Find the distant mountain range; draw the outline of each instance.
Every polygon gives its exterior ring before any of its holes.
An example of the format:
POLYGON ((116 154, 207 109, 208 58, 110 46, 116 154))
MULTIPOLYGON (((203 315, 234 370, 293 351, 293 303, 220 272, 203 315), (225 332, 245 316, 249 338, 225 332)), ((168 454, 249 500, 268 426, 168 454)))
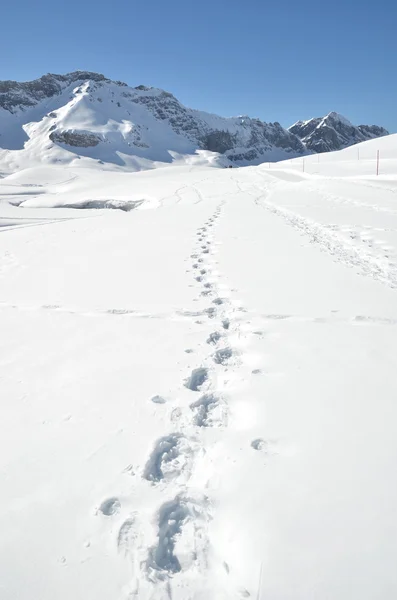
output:
POLYGON ((0 81, 0 164, 6 171, 47 163, 69 164, 76 160, 93 160, 130 170, 139 170, 177 161, 188 156, 198 156, 204 162, 220 166, 235 165, 255 165, 267 161, 281 160, 311 153, 337 150, 358 142, 389 134, 383 127, 361 125, 356 127, 338 113, 331 113, 325 117, 298 122, 286 130, 278 122, 268 123, 246 116, 227 118, 184 107, 170 92, 145 86, 131 87, 120 81, 113 81, 97 73, 78 71, 64 75, 49 74, 30 82, 0 81))
POLYGON ((307 148, 317 153, 339 150, 346 147, 371 139, 384 136, 390 133, 382 127, 374 125, 361 125, 355 126, 343 116, 335 112, 331 112, 326 117, 313 118, 307 121, 299 121, 292 126, 288 128, 288 131, 298 136, 307 148))

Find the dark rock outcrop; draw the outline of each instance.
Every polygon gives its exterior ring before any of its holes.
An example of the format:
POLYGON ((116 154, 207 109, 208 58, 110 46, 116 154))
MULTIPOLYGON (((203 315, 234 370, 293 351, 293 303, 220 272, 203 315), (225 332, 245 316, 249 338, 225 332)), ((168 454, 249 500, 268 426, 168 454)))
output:
POLYGON ((51 141, 65 144, 74 147, 82 147, 84 148, 97 146, 101 140, 101 137, 94 134, 90 132, 86 132, 72 131, 65 130, 63 131, 53 131, 49 136, 51 141))

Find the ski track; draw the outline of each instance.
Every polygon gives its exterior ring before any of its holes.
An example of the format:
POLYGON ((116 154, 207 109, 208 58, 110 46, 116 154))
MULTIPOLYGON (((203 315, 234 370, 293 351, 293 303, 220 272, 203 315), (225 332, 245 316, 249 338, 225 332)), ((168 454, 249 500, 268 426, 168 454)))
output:
POLYGON ((280 217, 291 226, 300 232, 308 236, 311 243, 318 244, 322 250, 330 255, 337 261, 351 268, 355 268, 359 274, 371 277, 390 287, 397 288, 397 269, 395 265, 391 265, 385 260, 377 257, 363 250, 360 250, 342 240, 339 236, 318 223, 299 216, 285 209, 281 209, 267 202, 261 205, 274 214, 280 217))
MULTIPOLYGON (((316 188, 308 188, 308 190, 317 194, 321 193, 321 198, 329 202, 341 205, 353 206, 355 207, 372 210, 376 212, 386 213, 393 216, 397 215, 397 210, 375 204, 368 203, 344 196, 340 195, 336 195, 316 188)), ((368 187, 379 190, 379 188, 375 186, 364 186, 360 181, 360 185, 364 187, 368 187)), ((395 192, 395 190, 388 190, 391 192, 395 192)))
POLYGON ((389 261, 386 257, 376 256, 364 249, 359 249, 340 236, 337 231, 314 221, 303 217, 287 209, 275 205, 267 199, 267 194, 262 193, 257 195, 248 192, 253 198, 256 204, 269 212, 282 219, 293 228, 309 238, 310 243, 318 245, 321 250, 329 255, 336 261, 341 263, 350 268, 355 268, 358 274, 372 278, 391 288, 397 288, 397 266, 389 261))
MULTIPOLYGON (((390 258, 390 251, 385 247, 383 254, 377 255, 367 250, 373 250, 372 244, 367 242, 366 237, 361 235, 361 241, 368 247, 358 248, 337 232, 343 228, 324 225, 299 215, 294 212, 269 201, 269 192, 278 189, 266 182, 266 187, 249 184, 247 189, 243 189, 241 182, 233 178, 239 193, 245 193, 251 196, 256 204, 269 212, 282 219, 290 226, 309 238, 310 243, 318 245, 321 250, 329 255, 336 261, 341 263, 350 268, 355 268, 358 274, 372 278, 391 288, 397 288, 397 265, 390 258)), ((393 215, 397 214, 395 210, 377 206, 323 192, 315 188, 310 188, 310 191, 314 191, 327 201, 338 203, 346 203, 360 208, 364 208, 393 215)), ((351 231, 350 239, 354 240, 358 236, 351 231)))

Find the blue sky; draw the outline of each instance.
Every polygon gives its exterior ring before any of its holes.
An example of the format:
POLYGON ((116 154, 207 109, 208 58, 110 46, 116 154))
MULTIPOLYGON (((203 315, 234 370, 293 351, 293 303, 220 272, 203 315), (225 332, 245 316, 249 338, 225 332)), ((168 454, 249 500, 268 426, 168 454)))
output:
POLYGON ((334 110, 343 114, 356 124, 377 123, 397 133, 397 0, 335 0, 327 2, 320 0, 244 0, 151 0, 106 2, 102 0, 70 0, 66 3, 41 0, 37 3, 20 0, 6 3, 0 39, 0 79, 30 80, 48 72, 63 73, 79 69, 98 71, 113 79, 120 79, 132 85, 146 84, 164 88, 172 92, 186 105, 226 116, 244 114, 288 126, 297 120, 322 115, 334 110))

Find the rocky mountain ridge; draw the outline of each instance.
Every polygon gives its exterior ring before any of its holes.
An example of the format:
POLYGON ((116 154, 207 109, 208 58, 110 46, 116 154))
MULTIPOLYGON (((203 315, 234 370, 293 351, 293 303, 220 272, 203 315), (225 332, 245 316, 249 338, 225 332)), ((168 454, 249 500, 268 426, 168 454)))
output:
MULTIPOLYGON (((100 74, 84 71, 78 71, 63 75, 49 74, 33 81, 24 83, 9 81, 0 82, 0 158, 13 165, 47 162, 68 163, 80 158, 92 159, 130 169, 152 168, 153 164, 174 162, 178 157, 201 154, 208 161, 222 165, 253 165, 268 161, 281 160, 320 151, 332 143, 346 143, 347 138, 335 127, 336 134, 329 131, 330 115, 322 120, 328 122, 322 124, 315 119, 297 123, 288 130, 277 123, 268 123, 246 116, 226 118, 185 107, 170 92, 145 86, 130 87, 121 81, 113 81, 100 74)), ((373 126, 360 126, 355 135, 360 137, 360 141, 376 134, 373 126)), ((385 130, 377 128, 382 136, 385 130)))
POLYGON ((346 147, 371 139, 384 136, 390 134, 387 130, 381 127, 374 125, 361 125, 355 126, 343 116, 335 112, 332 112, 324 117, 314 118, 307 121, 299 121, 288 129, 292 133, 298 136, 304 144, 308 150, 318 153, 340 150, 346 147))

